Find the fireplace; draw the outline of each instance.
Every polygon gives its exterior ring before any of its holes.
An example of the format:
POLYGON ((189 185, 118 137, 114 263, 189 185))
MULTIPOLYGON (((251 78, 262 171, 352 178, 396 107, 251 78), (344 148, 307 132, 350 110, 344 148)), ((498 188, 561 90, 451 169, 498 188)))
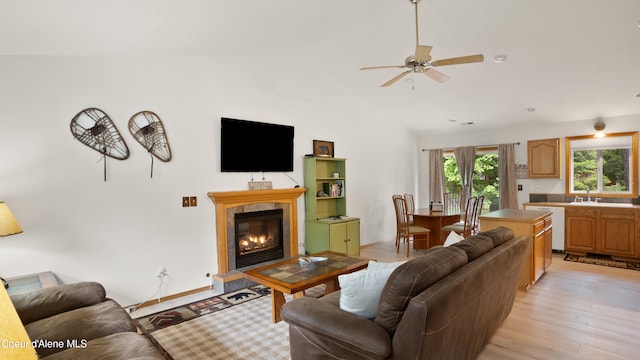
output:
MULTIPOLYGON (((307 190, 303 188, 293 188, 291 189, 256 190, 247 190, 223 192, 211 192, 207 194, 214 203, 216 211, 215 223, 216 233, 215 237, 217 253, 218 274, 227 274, 236 269, 235 228, 235 216, 240 213, 278 209, 282 209, 283 213, 282 228, 283 257, 298 256, 298 229, 297 206, 298 198, 307 190)), ((234 275, 227 277, 222 281, 231 281, 234 275)))
POLYGON ((234 220, 235 236, 234 242, 235 246, 235 255, 236 268, 240 268, 273 260, 284 258, 283 239, 283 209, 272 209, 274 210, 255 211, 235 214, 234 220))

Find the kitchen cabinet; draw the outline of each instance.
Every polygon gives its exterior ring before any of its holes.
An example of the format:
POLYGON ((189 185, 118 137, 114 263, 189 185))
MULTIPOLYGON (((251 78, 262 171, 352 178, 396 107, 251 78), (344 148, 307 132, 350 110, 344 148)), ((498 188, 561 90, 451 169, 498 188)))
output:
POLYGON ((552 257, 551 258, 552 228, 552 212, 548 211, 502 209, 480 216, 480 231, 486 231, 501 226, 511 228, 516 236, 527 236, 532 240, 524 258, 519 286, 520 289, 530 289, 540 278, 551 263, 552 257))
POLYGON ((604 203, 593 206, 583 205, 567 206, 565 211, 566 217, 566 252, 581 255, 588 253, 594 253, 623 258, 635 258, 640 257, 639 246, 636 239, 640 232, 637 225, 640 218, 640 211, 634 208, 622 209, 624 208, 607 207, 604 203))
POLYGON ((601 210, 599 224, 600 226, 599 233, 601 240, 597 245, 596 251, 607 254, 629 257, 635 257, 636 255, 634 246, 635 242, 635 214, 633 211, 617 210, 610 210, 605 212, 601 210))
POLYGON ((585 207, 567 207, 565 210, 565 251, 570 252, 576 251, 581 253, 592 252, 596 252, 596 242, 597 234, 596 230, 597 220, 597 210, 585 207))
POLYGON ((529 202, 523 204, 525 210, 543 210, 552 212, 552 218, 553 226, 552 230, 553 234, 552 239, 551 251, 556 251, 563 252, 565 248, 565 227, 564 223, 565 219, 565 207, 558 203, 534 203, 529 202))
POLYGON ((555 138, 553 139, 529 140, 528 143, 528 172, 529 178, 560 178, 560 138, 555 138))

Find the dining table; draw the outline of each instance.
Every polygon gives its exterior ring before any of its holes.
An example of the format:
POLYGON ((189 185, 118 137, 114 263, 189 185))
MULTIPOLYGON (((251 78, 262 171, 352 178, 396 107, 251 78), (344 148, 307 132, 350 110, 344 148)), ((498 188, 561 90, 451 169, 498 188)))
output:
POLYGON ((427 208, 417 208, 411 214, 413 221, 413 225, 424 227, 430 229, 430 233, 427 242, 425 238, 420 238, 421 235, 415 235, 414 242, 414 249, 426 249, 438 245, 443 245, 445 239, 442 235, 442 227, 453 224, 461 220, 461 212, 457 209, 445 209, 441 211, 434 211, 427 208))

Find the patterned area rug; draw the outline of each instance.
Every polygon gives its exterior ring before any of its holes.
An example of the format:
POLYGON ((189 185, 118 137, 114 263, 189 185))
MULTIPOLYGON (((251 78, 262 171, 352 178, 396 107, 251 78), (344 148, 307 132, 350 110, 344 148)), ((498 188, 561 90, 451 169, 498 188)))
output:
POLYGON ((610 256, 590 254, 586 256, 582 256, 570 254, 566 254, 564 260, 567 261, 578 262, 582 263, 599 265, 633 270, 640 271, 640 262, 628 261, 612 260, 610 256))
POLYGON ((257 285, 248 288, 221 295, 136 319, 142 332, 148 335, 158 348, 163 351, 168 359, 178 360, 205 359, 209 360, 226 359, 290 359, 289 347, 288 324, 283 321, 276 324, 271 322, 271 301, 269 288, 261 285, 257 285))

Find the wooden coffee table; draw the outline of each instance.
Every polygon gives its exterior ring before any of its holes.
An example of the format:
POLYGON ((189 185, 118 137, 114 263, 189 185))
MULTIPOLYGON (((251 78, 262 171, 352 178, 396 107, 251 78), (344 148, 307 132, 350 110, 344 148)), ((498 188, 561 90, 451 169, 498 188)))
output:
POLYGON ((312 255, 329 258, 325 266, 301 266, 297 257, 280 262, 249 270, 242 274, 245 278, 271 288, 272 308, 272 320, 275 324, 281 320, 280 311, 285 302, 284 294, 292 294, 296 298, 304 296, 304 290, 322 284, 326 284, 325 295, 339 289, 338 280, 339 275, 348 273, 363 269, 367 267, 369 259, 332 252, 324 252, 312 255))

